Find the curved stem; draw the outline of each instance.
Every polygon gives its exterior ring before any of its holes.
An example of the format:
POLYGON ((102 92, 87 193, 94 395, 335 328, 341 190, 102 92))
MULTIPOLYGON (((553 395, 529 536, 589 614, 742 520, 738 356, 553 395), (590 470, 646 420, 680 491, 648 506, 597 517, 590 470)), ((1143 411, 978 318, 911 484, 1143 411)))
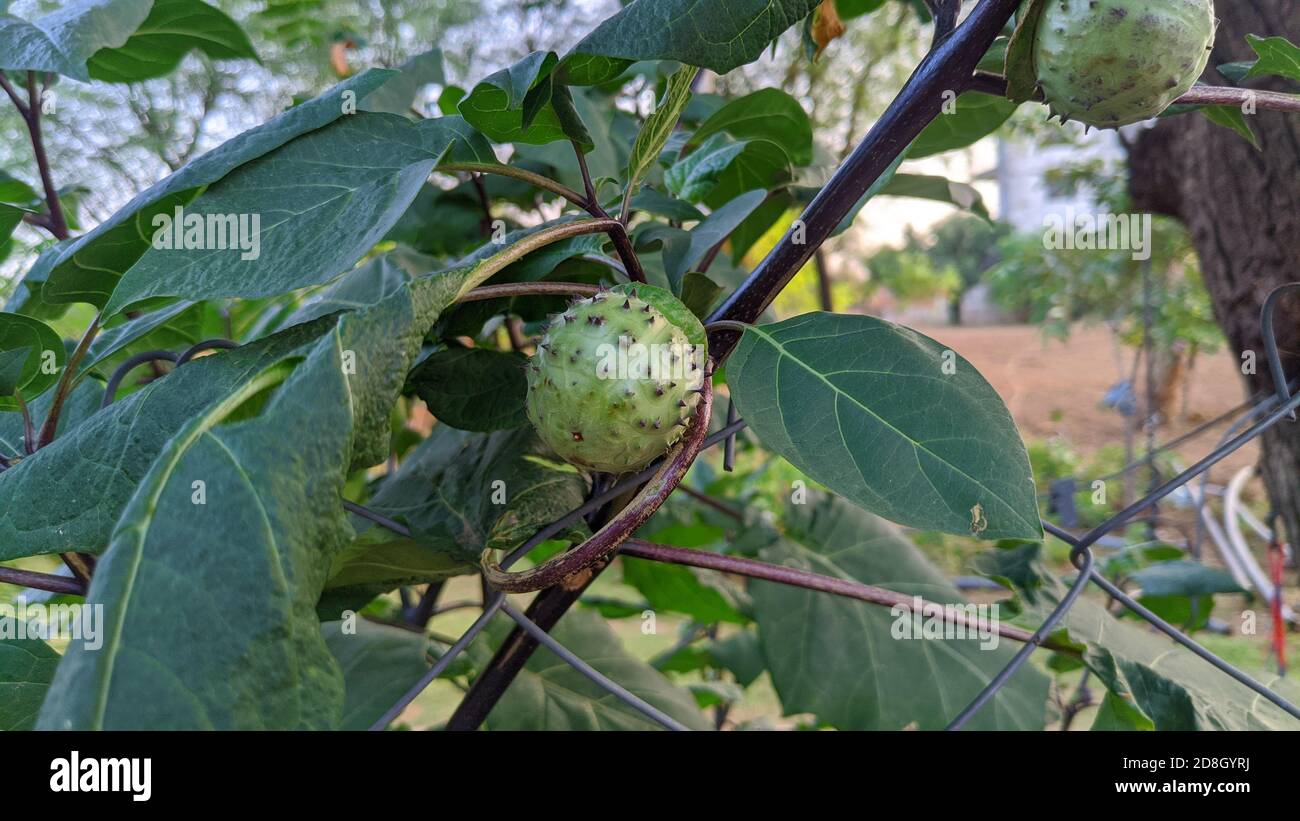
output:
POLYGON ((702 448, 707 434, 712 404, 711 380, 705 379, 697 411, 681 440, 651 479, 625 507, 594 535, 572 550, 555 557, 527 571, 508 573, 497 563, 490 550, 485 550, 481 562, 484 576, 492 586, 502 591, 514 593, 531 592, 554 586, 611 555, 657 510, 682 480, 702 448))
POLYGON ((440 172, 457 172, 491 174, 513 178, 550 192, 567 200, 576 206, 586 210, 586 198, 580 193, 546 176, 520 168, 504 164, 482 163, 452 163, 439 166, 433 170, 440 172))
POLYGON ((459 301, 490 277, 536 250, 560 241, 577 236, 596 233, 607 233, 615 227, 620 227, 614 219, 601 219, 579 220, 560 224, 533 233, 511 244, 495 254, 481 261, 474 270, 473 275, 468 278, 453 301, 459 301))
POLYGON ((602 290, 597 286, 580 283, 552 282, 528 282, 526 283, 509 283, 475 288, 464 295, 457 301, 462 303, 512 297, 536 295, 547 296, 594 296, 602 290))
MULTIPOLYGON (((918 597, 852 581, 738 556, 733 556, 630 539, 621 548, 620 555, 717 571, 836 595, 886 607, 902 606, 912 611, 919 604, 923 614, 932 607, 942 609, 945 620, 972 630, 993 629, 1002 637, 1022 643, 1031 641, 1032 632, 1020 628, 968 619, 963 612, 932 602, 922 600, 918 597)), ((1048 639, 1041 646, 1078 656, 1078 649, 1067 644, 1048 639)))

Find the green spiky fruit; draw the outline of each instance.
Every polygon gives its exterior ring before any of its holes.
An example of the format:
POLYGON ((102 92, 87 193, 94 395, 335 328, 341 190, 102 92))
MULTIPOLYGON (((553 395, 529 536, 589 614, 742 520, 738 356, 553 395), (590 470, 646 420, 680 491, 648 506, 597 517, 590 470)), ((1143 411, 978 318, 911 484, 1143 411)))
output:
POLYGON ((624 285, 575 302, 550 324, 528 368, 527 414, 544 442, 565 460, 581 468, 618 474, 645 467, 680 438, 697 407, 705 366, 703 330, 690 311, 667 292, 649 285, 624 285))
POLYGON ((1052 111, 1064 120, 1074 119, 1100 128, 1115 128, 1155 117, 1193 86, 1207 65, 1217 26, 1212 0, 1045 0, 1034 43, 1034 57, 1038 82, 1052 111))

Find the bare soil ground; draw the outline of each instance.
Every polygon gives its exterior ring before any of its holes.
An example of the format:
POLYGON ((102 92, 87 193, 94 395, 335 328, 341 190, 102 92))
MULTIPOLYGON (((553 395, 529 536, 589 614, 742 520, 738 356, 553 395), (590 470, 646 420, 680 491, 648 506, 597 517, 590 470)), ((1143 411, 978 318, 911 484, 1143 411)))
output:
MULTIPOLYGON (((1078 451, 1086 455, 1109 443, 1123 443, 1125 418, 1100 403, 1109 388, 1132 371, 1132 351, 1122 350, 1122 370, 1110 332, 1101 326, 1077 326, 1066 341, 1047 339, 1036 326, 992 326, 988 327, 935 327, 918 329, 951 348, 976 366, 1003 398, 1027 442, 1061 435, 1078 451)), ((1191 373, 1186 416, 1159 427, 1156 442, 1166 442, 1233 408, 1245 399, 1237 362, 1225 349, 1214 355, 1200 355, 1191 373)), ((1208 452, 1228 425, 1224 424, 1176 449, 1185 466, 1208 452)), ((1248 446, 1212 473, 1213 479, 1227 478, 1239 468, 1256 461, 1255 447, 1248 446)), ((1145 434, 1138 430, 1137 443, 1141 453, 1145 434)), ((1145 377, 1139 374, 1138 393, 1141 397, 1145 377)))

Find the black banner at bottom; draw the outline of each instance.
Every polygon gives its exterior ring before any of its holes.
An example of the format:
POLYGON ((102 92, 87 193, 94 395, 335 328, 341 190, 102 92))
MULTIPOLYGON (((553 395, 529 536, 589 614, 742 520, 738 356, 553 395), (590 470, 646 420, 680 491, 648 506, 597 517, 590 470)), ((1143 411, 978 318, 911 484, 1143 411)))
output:
POLYGON ((31 804, 54 811, 66 806, 101 806, 124 810, 157 806, 213 809, 249 806, 249 801, 285 800, 302 809, 317 806, 338 810, 355 801, 375 802, 372 809, 437 806, 439 796, 455 802, 511 795, 510 803, 527 810, 529 800, 546 801, 548 813, 564 795, 585 804, 609 790, 634 801, 649 800, 669 811, 667 790, 686 791, 693 805, 724 784, 717 796, 720 808, 753 803, 771 810, 773 800, 803 801, 811 795, 856 802, 890 800, 971 807, 996 798, 1067 798, 1082 809, 1106 799, 1125 804, 1195 799, 1210 807, 1246 806, 1238 802, 1290 800, 1294 792, 1295 744, 1290 734, 929 733, 509 734, 389 733, 5 733, 6 770, 0 806, 31 804))

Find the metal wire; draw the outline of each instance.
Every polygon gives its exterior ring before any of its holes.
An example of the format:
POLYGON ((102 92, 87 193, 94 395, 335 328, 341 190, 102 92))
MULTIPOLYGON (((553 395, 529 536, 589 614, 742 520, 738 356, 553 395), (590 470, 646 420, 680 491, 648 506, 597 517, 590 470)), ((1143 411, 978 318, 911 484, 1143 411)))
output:
POLYGON ((132 370, 142 364, 157 361, 168 361, 176 364, 178 358, 176 354, 165 350, 157 350, 144 352, 134 355, 126 360, 113 372, 106 386, 101 403, 101 409, 106 408, 115 401, 116 395, 125 376, 132 370))
POLYGON ((621 701, 668 729, 676 731, 688 731, 689 729, 678 721, 624 688, 593 668, 507 602, 502 604, 502 610, 536 640, 545 646, 585 677, 621 701))
MULTIPOLYGON (((1266 353, 1275 387, 1276 395, 1279 402, 1286 403, 1290 397, 1274 330, 1275 307, 1278 301, 1288 291, 1300 289, 1300 282, 1283 285, 1273 290, 1266 299, 1262 307, 1261 316, 1261 325, 1266 353)), ((1289 418, 1295 422, 1296 417, 1293 411, 1289 418)))

